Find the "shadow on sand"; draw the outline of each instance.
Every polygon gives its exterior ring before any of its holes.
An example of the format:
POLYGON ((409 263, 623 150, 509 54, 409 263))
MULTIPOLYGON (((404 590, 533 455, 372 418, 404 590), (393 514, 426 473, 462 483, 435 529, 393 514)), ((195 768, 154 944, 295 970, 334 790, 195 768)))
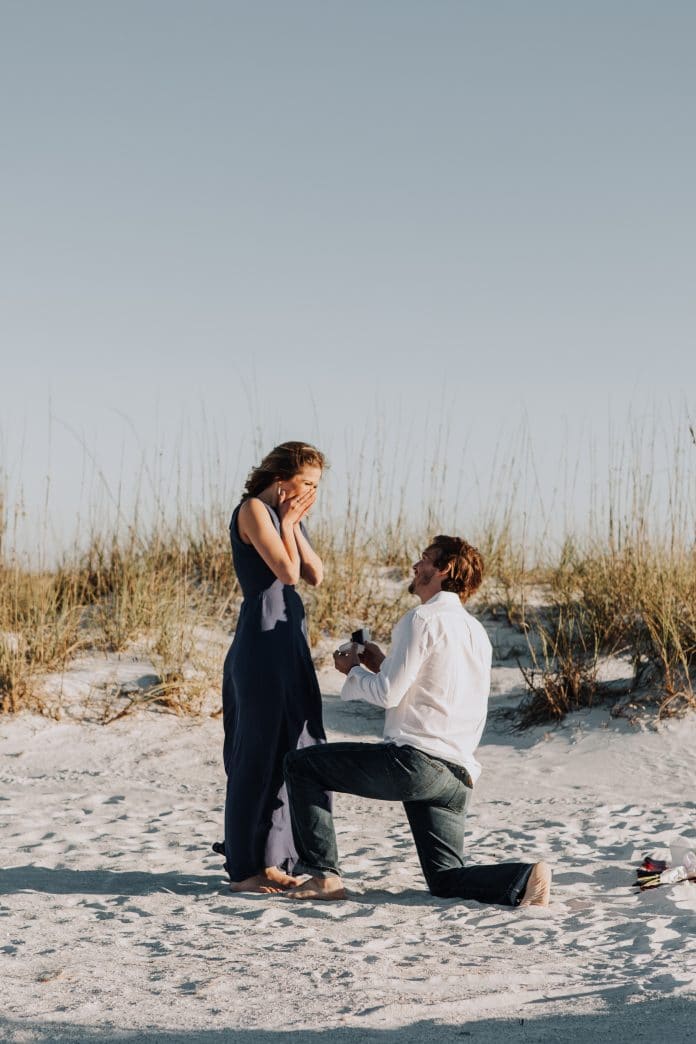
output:
MULTIPOLYGON (((0 870, 0 895, 8 895, 27 891, 53 895, 65 895, 142 896, 165 892, 178 895, 223 895, 230 900, 230 914, 235 914, 235 899, 258 903, 266 906, 270 903, 286 902, 289 909, 302 910, 308 908, 306 903, 294 903, 281 895, 272 896, 248 892, 237 896, 229 892, 223 873, 207 875, 190 875, 175 873, 120 872, 81 870, 25 865, 0 870)), ((377 905, 418 905, 433 906, 461 902, 456 899, 441 899, 431 896, 424 884, 422 890, 409 889, 393 892, 382 889, 360 889, 360 876, 348 873, 346 877, 347 902, 371 908, 377 905), (357 888, 351 888, 353 877, 357 882, 357 888)))
POLYGON ((380 708, 367 703, 356 701, 344 702, 337 697, 324 695, 322 700, 323 720, 330 741, 333 733, 338 733, 368 740, 382 740, 384 724, 384 711, 380 708))
MULTIPOLYGON (((222 1016, 216 1028, 175 1032, 153 1029, 121 1030, 80 1026, 61 1021, 41 1022, 0 1018, 0 1038, 10 1044, 29 1042, 44 1044, 63 1042, 93 1042, 97 1044, 244 1044, 330 1044, 460 1044, 468 1039, 483 1044, 497 1044, 501 1041, 555 1044, 568 1039, 591 1041, 611 1040, 613 1044, 647 1044, 656 1040, 668 1040, 681 1043, 696 1040, 696 1000, 687 998, 649 1000, 632 1004, 610 1003, 602 1012, 534 1017, 531 1003, 524 1006, 525 1017, 475 1020, 458 1024, 445 1024, 429 1020, 394 1029, 376 1029, 362 1026, 334 1027, 324 1030, 280 1030, 276 1031, 226 1028, 222 1016)), ((359 1012, 352 1017, 359 1020, 359 1012)))
POLYGON ((181 874, 176 872, 153 873, 63 869, 29 865, 0 869, 0 894, 6 895, 27 890, 51 894, 147 895, 165 891, 181 895, 200 895, 207 891, 213 893, 227 890, 224 885, 222 874, 200 875, 181 874))

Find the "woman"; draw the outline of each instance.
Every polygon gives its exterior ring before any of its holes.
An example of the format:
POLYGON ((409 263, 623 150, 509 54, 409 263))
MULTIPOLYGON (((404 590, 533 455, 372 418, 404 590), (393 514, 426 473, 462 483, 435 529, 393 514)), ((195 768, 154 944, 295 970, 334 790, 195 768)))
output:
POLYGON ((225 858, 232 891, 277 891, 297 883, 286 871, 294 866, 295 855, 283 775, 283 758, 288 751, 324 741, 320 692, 308 644, 303 603, 295 588, 300 577, 314 587, 322 582, 322 563, 309 542, 302 519, 314 503, 326 458, 314 447, 302 442, 286 442, 273 449, 249 475, 241 503, 232 514, 230 529, 234 566, 244 595, 234 639, 225 661, 223 681, 224 762, 227 779, 225 815, 225 858))

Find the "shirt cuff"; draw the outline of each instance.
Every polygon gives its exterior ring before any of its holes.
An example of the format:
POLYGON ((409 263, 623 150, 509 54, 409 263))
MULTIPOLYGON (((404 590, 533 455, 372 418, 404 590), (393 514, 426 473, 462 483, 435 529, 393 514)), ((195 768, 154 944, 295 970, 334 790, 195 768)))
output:
POLYGON ((358 686, 350 684, 351 679, 357 679, 364 675, 369 675, 372 673, 361 665, 356 665, 350 669, 347 675, 341 691, 339 695, 342 700, 352 701, 361 698, 360 690, 358 686))

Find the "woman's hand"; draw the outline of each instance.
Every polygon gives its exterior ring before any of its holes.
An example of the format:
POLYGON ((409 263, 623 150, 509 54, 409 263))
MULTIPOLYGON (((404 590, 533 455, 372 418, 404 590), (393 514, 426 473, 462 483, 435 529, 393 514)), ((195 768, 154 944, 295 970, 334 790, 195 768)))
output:
POLYGON ((307 495, 309 499, 307 501, 304 506, 302 513, 298 522, 304 518, 311 508, 315 503, 317 498, 317 488, 308 490, 307 495))
POLYGON ((287 498, 285 491, 281 489, 278 504, 278 513, 281 523, 285 522, 293 525, 297 525, 314 503, 316 499, 316 489, 309 489, 298 495, 287 498))

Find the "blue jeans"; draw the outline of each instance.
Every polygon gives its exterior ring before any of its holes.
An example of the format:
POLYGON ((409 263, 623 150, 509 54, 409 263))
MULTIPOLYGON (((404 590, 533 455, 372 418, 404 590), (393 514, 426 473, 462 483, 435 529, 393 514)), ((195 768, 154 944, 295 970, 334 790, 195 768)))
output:
POLYGON ((340 875, 336 837, 327 792, 334 791, 380 800, 403 802, 428 888, 435 896, 514 906, 520 903, 533 863, 508 863, 466 867, 462 858, 465 816, 472 792, 471 780, 465 769, 409 746, 400 746, 390 742, 376 743, 343 742, 325 744, 290 752, 285 759, 285 773, 294 839, 299 858, 294 873, 323 877, 340 875))

